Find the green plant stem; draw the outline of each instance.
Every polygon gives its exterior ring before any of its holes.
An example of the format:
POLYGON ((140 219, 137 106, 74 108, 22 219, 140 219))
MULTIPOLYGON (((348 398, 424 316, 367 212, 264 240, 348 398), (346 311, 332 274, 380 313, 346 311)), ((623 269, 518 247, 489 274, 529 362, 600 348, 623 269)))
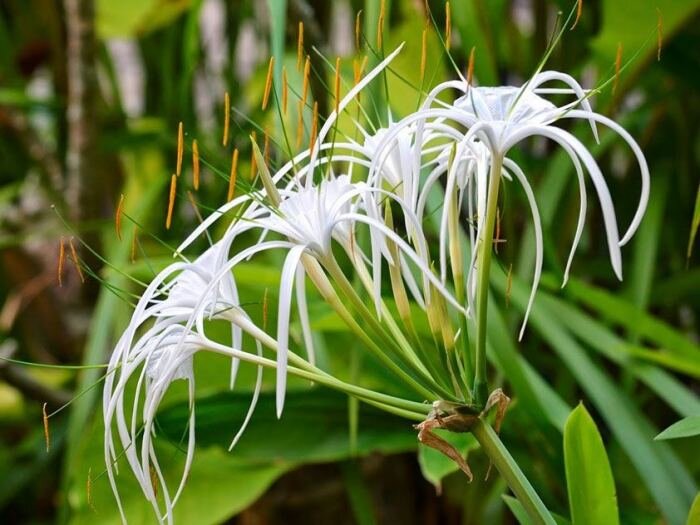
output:
POLYGON ((498 436, 488 423, 479 418, 474 424, 471 431, 488 457, 506 481, 508 485, 525 509, 534 524, 543 525, 556 525, 555 521, 540 498, 498 436))
MULTIPOLYGON (((422 369, 417 368, 414 363, 407 359, 405 354, 401 353, 399 346, 397 355, 405 365, 414 369, 419 376, 415 378, 396 362, 369 337, 365 335, 365 341, 376 356, 393 371, 416 390, 420 394, 427 399, 436 399, 436 391, 442 395, 449 394, 422 369)), ((397 340, 392 340, 385 332, 383 328, 374 318, 357 294, 352 286, 333 257, 329 257, 324 264, 330 275, 353 306, 379 337, 383 337, 384 343, 390 346, 398 346, 397 340)), ((347 324, 357 324, 351 316, 348 320, 344 318, 347 324)), ((363 334, 364 330, 359 325, 357 331, 358 335, 363 334)))
POLYGON ((474 387, 473 389, 476 405, 482 407, 485 403, 487 398, 488 390, 486 375, 486 345, 488 294, 493 237, 497 211, 498 197, 502 166, 503 156, 494 152, 492 156, 489 178, 489 184, 484 223, 481 228, 478 244, 477 267, 477 296, 476 301, 477 331, 475 359, 474 387))

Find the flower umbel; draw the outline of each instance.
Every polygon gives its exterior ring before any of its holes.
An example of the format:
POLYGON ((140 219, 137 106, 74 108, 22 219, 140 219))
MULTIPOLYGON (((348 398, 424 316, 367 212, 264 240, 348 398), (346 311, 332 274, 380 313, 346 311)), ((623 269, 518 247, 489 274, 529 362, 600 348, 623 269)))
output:
POLYGON ((288 158, 282 166, 274 170, 253 143, 253 156, 263 186, 231 199, 208 217, 180 244, 175 255, 181 257, 156 276, 144 292, 111 357, 104 391, 105 455, 110 482, 116 495, 115 464, 122 453, 159 518, 170 522, 191 465, 195 444, 195 391, 194 356, 202 350, 232 358, 231 389, 241 360, 258 368, 249 409, 230 446, 235 445, 253 415, 262 386, 262 367, 275 369, 276 412, 282 416, 288 373, 344 392, 395 414, 421 422, 421 439, 437 443, 429 431, 442 425, 431 405, 451 407, 449 414, 468 413, 471 426, 492 406, 486 386, 486 314, 490 265, 501 181, 516 182, 522 187, 530 209, 535 232, 535 260, 533 281, 521 331, 522 336, 543 268, 543 234, 536 197, 530 178, 508 153, 528 137, 541 136, 558 144, 571 159, 576 172, 580 196, 578 220, 564 274, 564 285, 584 227, 587 210, 586 174, 590 177, 600 203, 612 268, 622 278, 621 248, 639 227, 649 196, 649 173, 644 156, 633 138, 614 121, 592 110, 589 93, 567 74, 552 71, 540 72, 521 87, 476 87, 458 79, 435 87, 415 112, 368 131, 358 122, 360 141, 344 137, 337 129, 337 119, 364 88, 382 73, 401 50, 399 46, 340 100, 340 78, 337 74, 335 108, 314 137, 310 148, 288 158), (413 396, 408 399, 394 397, 340 380, 330 371, 316 366, 308 291, 325 303, 364 347, 413 396), (565 119, 587 120, 597 142, 599 124, 612 129, 631 147, 641 171, 641 195, 635 216, 620 238, 613 201, 601 169, 582 141, 558 125, 565 119), (187 380, 190 411, 185 466, 176 492, 169 492, 153 444, 155 414, 172 381, 187 380), (268 335, 266 323, 256 323, 254 311, 241 302, 234 272, 249 260, 280 252, 276 333, 268 335), (206 233, 213 238, 215 225, 222 227, 218 241, 190 263, 183 255, 206 233), (222 343, 210 330, 212 320, 230 325, 230 342, 222 343), (151 485, 151 468, 164 488, 159 499, 151 485), (295 305, 301 336, 290 335, 295 305), (130 383, 136 382, 134 399, 128 403, 124 394, 130 383), (555 105, 549 95, 573 97, 567 104, 555 105), (468 332, 476 326, 476 344, 469 343, 468 332), (244 339, 254 340, 254 351, 244 348, 244 339), (459 94, 450 102, 444 102, 448 90, 459 94), (429 333, 417 330, 417 318, 422 320, 429 333), (554 81, 565 87, 542 87, 554 81))

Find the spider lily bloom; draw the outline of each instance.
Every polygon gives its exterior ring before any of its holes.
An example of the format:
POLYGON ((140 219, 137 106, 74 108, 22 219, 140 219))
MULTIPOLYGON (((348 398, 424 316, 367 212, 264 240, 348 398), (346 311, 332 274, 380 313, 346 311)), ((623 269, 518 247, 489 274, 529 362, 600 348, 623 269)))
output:
MULTIPOLYGON (((147 496, 157 511, 157 504, 151 483, 149 463, 161 478, 160 470, 150 443, 153 414, 171 382, 180 379, 188 380, 191 406, 194 399, 194 376, 192 372, 192 357, 200 348, 204 332, 197 334, 191 328, 196 312, 203 312, 210 319, 228 319, 230 310, 239 304, 237 288, 231 274, 216 280, 214 287, 208 287, 215 274, 214 261, 218 246, 214 245, 194 262, 175 262, 156 276, 143 294, 135 309, 130 323, 118 342, 109 362, 103 394, 103 410, 105 429, 105 457, 109 479, 122 512, 113 472, 117 457, 113 437, 113 428, 115 424, 125 457, 147 496), (126 385, 138 374, 138 379, 129 423, 124 410, 126 385), (143 405, 143 429, 137 426, 139 407, 143 405), (138 457, 138 437, 142 435, 142 458, 138 457), (141 403, 142 392, 145 397, 141 403)), ((171 501, 164 485, 165 507, 174 503, 182 489, 190 464, 194 448, 194 413, 192 411, 186 465, 178 495, 171 501)), ((233 348, 241 348, 242 329, 237 324, 231 324, 233 348)), ((233 356, 231 388, 238 368, 239 357, 233 356)), ((261 383, 259 378, 254 391, 250 411, 254 409, 261 383)), ((247 424, 247 417, 242 428, 247 424)))
MULTIPOLYGON (((526 138, 538 135, 550 139, 562 147, 572 160, 577 174, 581 200, 577 227, 564 275, 564 285, 568 277, 570 267, 583 230, 587 204, 584 170, 588 172, 597 193, 601 206, 612 266, 618 278, 622 279, 622 269, 620 247, 630 240, 638 227, 647 205, 649 192, 649 172, 643 153, 632 137, 614 121, 593 111, 584 91, 573 78, 562 73, 549 71, 537 74, 522 87, 470 87, 465 82, 453 81, 442 84, 431 92, 420 110, 397 123, 395 131, 387 136, 385 142, 391 142, 405 129, 415 129, 415 139, 419 144, 430 126, 449 124, 457 129, 465 129, 460 138, 444 148, 455 148, 453 166, 446 182, 447 200, 455 187, 457 177, 465 178, 459 164, 469 157, 477 157, 490 168, 491 173, 477 178, 474 193, 478 215, 476 236, 486 242, 493 232, 493 224, 484 222, 490 212, 494 217, 499 181, 504 172, 513 174, 523 186, 531 206, 536 233, 536 261, 531 294, 523 325, 525 326, 538 284, 542 260, 542 242, 538 224, 536 204, 524 173, 507 155, 510 149, 526 138), (640 200, 634 216, 624 235, 620 238, 613 202, 602 172, 591 154, 578 138, 553 124, 564 118, 588 120, 597 141, 596 122, 605 125, 620 135, 630 146, 639 164, 642 182, 640 200), (559 107, 541 95, 568 93, 577 96, 574 101, 559 107), (448 89, 457 89, 465 94, 450 104, 438 101, 436 96, 448 89), (563 89, 542 88, 542 84, 553 81, 563 82, 567 87, 563 89), (487 156, 483 159, 479 144, 486 148, 487 156), (493 194, 492 204, 488 202, 489 194, 493 194)), ((422 165, 422 152, 415 148, 414 166, 422 165)), ((445 247, 441 251, 441 275, 445 278, 445 247)), ((445 232, 446 214, 450 211, 444 208, 441 233, 445 232)), ((373 170, 384 161, 381 157, 374 161, 373 170)), ((472 266, 470 272, 477 270, 472 266)))

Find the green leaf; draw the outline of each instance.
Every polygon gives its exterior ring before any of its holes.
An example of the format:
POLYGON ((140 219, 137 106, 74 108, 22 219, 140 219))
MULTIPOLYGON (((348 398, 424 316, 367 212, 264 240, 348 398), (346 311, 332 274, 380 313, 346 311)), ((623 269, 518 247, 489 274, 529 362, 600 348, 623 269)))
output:
POLYGON ((603 523, 614 525, 619 523, 619 519, 615 483, 602 439, 593 420, 583 405, 579 404, 571 413, 567 421, 564 432, 564 454, 569 504, 573 525, 595 525, 603 523))
MULTIPOLYGON (((439 492, 441 489, 441 482, 446 476, 459 470, 458 465, 452 460, 436 449, 425 446, 420 446, 418 450, 418 461, 424 478, 434 485, 439 492)), ((436 430, 434 432, 447 441, 464 457, 472 450, 478 448, 478 443, 472 434, 465 433, 461 434, 436 430)))
POLYGON ((189 7, 191 0, 121 0, 117 2, 110 0, 98 0, 96 7, 97 16, 96 20, 98 32, 101 38, 108 38, 132 36, 138 34, 143 34, 168 24, 189 7))
MULTIPOLYGON (((636 469, 651 495, 669 523, 678 524, 683 522, 691 499, 697 490, 695 483, 685 466, 668 446, 658 447, 664 443, 651 441, 657 431, 630 397, 619 389, 618 385, 591 358, 584 349, 568 331, 568 325, 558 321, 560 312, 549 305, 539 295, 530 314, 531 329, 536 330, 555 352, 574 377, 599 412, 636 469)), ((512 302, 521 309, 525 309, 530 290, 518 280, 513 279, 512 302)), ((503 273, 493 282, 503 294, 506 284, 503 273)))
MULTIPOLYGON (((217 449, 197 450, 187 485, 176 505, 174 515, 174 523, 196 523, 200 525, 212 525, 223 522, 247 507, 260 497, 275 480, 294 466, 290 463, 253 463, 240 461, 235 454, 217 449)), ((104 525, 121 524, 121 518, 106 476, 98 477, 104 461, 93 455, 92 467, 91 504, 87 502, 84 482, 80 489, 72 491, 70 500, 80 502, 77 512, 71 516, 69 523, 73 525, 99 523, 104 525)), ((117 480, 128 523, 152 523, 156 521, 153 509, 130 472, 126 470, 117 480)), ((174 462, 170 462, 165 472, 166 479, 173 483, 181 473, 174 462)), ((178 451, 174 446, 159 446, 159 453, 164 457, 177 457, 178 451)), ((95 439, 96 448, 101 448, 101 439, 95 439)))
POLYGON ((698 493, 693 502, 687 518, 686 525, 697 525, 700 521, 700 493, 698 493))
POLYGON ((571 278, 566 288, 566 293, 604 316, 647 339, 670 353, 696 358, 700 353, 700 347, 692 342, 685 336, 666 323, 650 315, 626 301, 607 291, 585 283, 577 279, 571 278))
POLYGON ((700 434, 700 416, 689 416, 675 423, 656 436, 654 440, 661 440, 674 439, 695 436, 700 434))
MULTIPOLYGON (((249 460, 284 461, 299 463, 336 461, 356 455, 365 455, 372 452, 393 453, 415 450, 418 441, 410 422, 364 404, 360 405, 359 426, 355 455, 351 449, 347 412, 347 396, 323 388, 312 388, 308 390, 288 392, 282 417, 278 420, 275 414, 274 393, 266 392, 261 394, 254 416, 234 450, 236 457, 249 460)), ((242 422, 250 402, 250 393, 223 392, 196 401, 197 427, 197 443, 201 446, 228 446, 233 434, 242 422)), ((179 440, 188 418, 188 404, 183 402, 162 410, 158 417, 158 423, 164 435, 175 441, 179 440)))

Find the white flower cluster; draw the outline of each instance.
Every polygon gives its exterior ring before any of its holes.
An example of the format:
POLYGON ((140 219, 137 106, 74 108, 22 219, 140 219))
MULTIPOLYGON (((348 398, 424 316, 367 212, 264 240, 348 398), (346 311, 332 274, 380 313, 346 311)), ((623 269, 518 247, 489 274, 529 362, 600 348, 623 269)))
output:
MULTIPOLYGON (((507 154, 517 143, 537 135, 554 141, 569 155, 577 173, 580 193, 580 212, 565 273, 566 278, 583 230, 587 207, 586 176, 590 177, 600 202, 612 266, 619 279, 622 275, 620 248, 633 236, 645 210, 649 192, 649 174, 643 154, 631 136, 615 122, 591 110, 588 95, 572 77, 558 72, 541 72, 521 87, 474 87, 461 80, 443 83, 431 91, 418 111, 371 133, 363 129, 363 141, 327 140, 339 115, 333 112, 322 127, 313 150, 300 153, 272 175, 262 166, 263 189, 237 197, 207 217, 178 248, 178 256, 215 224, 236 213, 219 241, 192 262, 175 262, 155 277, 143 294, 111 358, 103 398, 107 471, 116 495, 117 488, 113 470, 122 453, 159 517, 170 522, 174 505, 182 491, 193 457, 195 437, 193 354, 204 349, 232 357, 231 386, 241 359, 258 365, 257 382, 246 421, 234 440, 239 438, 254 409, 260 391, 262 366, 276 367, 277 413, 282 414, 289 364, 323 375, 315 366, 305 286, 308 279, 348 324, 354 323, 352 310, 364 312, 370 329, 385 330, 407 361, 398 370, 413 369, 426 386, 419 394, 443 395, 430 378, 430 367, 407 342, 410 338, 389 313, 382 297, 382 271, 388 268, 399 311, 409 296, 427 314, 432 328, 474 312, 477 255, 482 244, 490 247, 493 230, 485 220, 493 213, 490 192, 497 196, 500 179, 517 180, 528 199, 536 236, 535 267, 528 316, 542 270, 542 234, 537 203, 527 175, 507 154), (642 182, 638 210, 621 239, 614 207, 605 179, 595 159, 579 139, 556 125, 564 119, 587 119, 597 141, 597 124, 611 128, 629 144, 639 163, 642 182), (152 441, 155 413, 170 383, 178 378, 188 380, 191 410, 186 463, 178 490, 172 496, 164 481, 152 441), (272 337, 251 321, 240 301, 233 271, 237 265, 271 249, 285 252, 278 294, 276 337, 272 337), (375 312, 360 303, 345 306, 349 284, 337 260, 337 250, 344 252, 373 303, 375 312), (298 311, 306 357, 289 351, 289 323, 294 302, 298 311), (231 326, 232 343, 229 347, 210 339, 205 328, 206 319, 226 320, 231 326), (428 196, 441 194, 443 205, 436 217, 439 248, 430 252, 428 196), (243 332, 257 341, 256 353, 242 349, 243 332), (160 506, 152 485, 151 471, 158 475, 164 509, 160 506), (125 391, 132 378, 136 378, 136 392, 128 408, 125 391), (573 99, 560 107, 544 97, 553 94, 573 99), (355 238, 359 228, 367 232, 366 253, 355 238), (252 246, 240 237, 253 231, 260 241, 252 246), (463 241, 471 245, 470 260, 461 258, 463 241), (275 361, 263 357, 262 346, 276 352, 275 361), (450 92, 459 94, 451 103, 443 101, 450 92)), ((392 61, 402 48, 398 48, 372 71, 337 105, 339 114, 392 61)), ((443 330, 444 346, 452 343, 443 330)))

